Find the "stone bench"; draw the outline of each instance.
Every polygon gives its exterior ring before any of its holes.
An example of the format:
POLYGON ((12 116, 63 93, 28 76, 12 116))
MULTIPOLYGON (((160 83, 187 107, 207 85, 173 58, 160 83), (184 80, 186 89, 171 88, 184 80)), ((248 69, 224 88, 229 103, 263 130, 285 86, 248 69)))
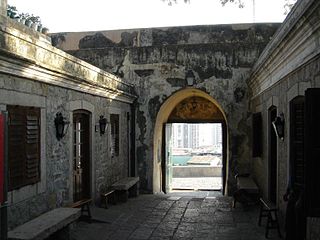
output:
MULTIPOLYGON (((45 239, 51 235, 59 231, 60 230, 64 229, 74 222, 81 216, 80 209, 70 208, 56 208, 37 217, 23 224, 8 232, 8 240, 38 240, 45 239)), ((65 231, 63 234, 66 235, 65 231)))
POLYGON ((245 205, 249 204, 250 203, 257 203, 259 199, 260 193, 258 186, 256 184, 252 178, 247 174, 245 175, 236 175, 237 186, 237 190, 234 192, 233 197, 233 208, 237 207, 236 206, 236 202, 240 202, 245 205))
POLYGON ((138 196, 139 192, 139 177, 128 177, 118 181, 112 185, 112 190, 113 188, 116 192, 117 197, 120 201, 125 202, 127 201, 128 197, 134 197, 138 196))

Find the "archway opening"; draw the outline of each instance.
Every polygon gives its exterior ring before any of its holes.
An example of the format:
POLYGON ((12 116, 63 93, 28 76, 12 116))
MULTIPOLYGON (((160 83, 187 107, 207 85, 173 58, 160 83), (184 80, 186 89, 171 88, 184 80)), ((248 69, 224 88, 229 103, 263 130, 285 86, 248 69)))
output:
POLYGON ((227 124, 225 114, 216 100, 206 93, 200 90, 192 88, 188 88, 175 93, 169 97, 162 105, 158 113, 155 126, 154 135, 154 145, 153 178, 153 192, 167 192, 171 190, 168 187, 168 179, 166 177, 172 169, 168 163, 168 143, 169 139, 165 139, 170 135, 166 126, 170 124, 178 124, 182 123, 187 124, 211 124, 216 123, 221 125, 222 151, 222 187, 223 193, 227 193, 227 187, 226 183, 228 180, 228 145, 227 124))
MULTIPOLYGON (((172 149, 170 158, 172 158, 172 176, 166 176, 166 178, 172 178, 172 191, 188 191, 201 191, 205 190, 210 191, 220 191, 222 188, 222 162, 223 158, 222 151, 222 123, 172 123, 172 149)), ((170 143, 166 142, 167 146, 170 143)))

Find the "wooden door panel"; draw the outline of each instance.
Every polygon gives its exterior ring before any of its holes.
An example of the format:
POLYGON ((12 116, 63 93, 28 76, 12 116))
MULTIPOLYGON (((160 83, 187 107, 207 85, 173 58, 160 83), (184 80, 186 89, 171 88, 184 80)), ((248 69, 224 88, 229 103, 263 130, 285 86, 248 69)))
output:
POLYGON ((319 189, 320 183, 319 173, 320 167, 320 116, 320 88, 315 88, 313 89, 307 89, 305 96, 305 157, 305 161, 306 191, 306 207, 307 213, 309 217, 320 217, 320 193, 319 189))
POLYGON ((74 164, 73 162, 74 170, 73 168, 74 174, 74 201, 80 200, 84 198, 90 198, 90 133, 89 114, 85 112, 74 112, 73 123, 74 138, 73 140, 74 154, 73 158, 74 164))

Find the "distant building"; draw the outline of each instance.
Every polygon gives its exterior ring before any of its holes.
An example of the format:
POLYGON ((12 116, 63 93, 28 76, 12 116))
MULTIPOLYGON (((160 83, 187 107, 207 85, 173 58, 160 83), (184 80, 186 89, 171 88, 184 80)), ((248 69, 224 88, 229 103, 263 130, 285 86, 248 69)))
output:
POLYGON ((172 135, 173 143, 173 147, 176 148, 195 148, 199 147, 199 125, 197 124, 192 124, 176 123, 178 124, 173 124, 173 128, 172 132, 173 136, 172 135))
POLYGON ((221 124, 213 124, 212 127, 212 131, 213 145, 221 145, 222 143, 222 129, 221 124))

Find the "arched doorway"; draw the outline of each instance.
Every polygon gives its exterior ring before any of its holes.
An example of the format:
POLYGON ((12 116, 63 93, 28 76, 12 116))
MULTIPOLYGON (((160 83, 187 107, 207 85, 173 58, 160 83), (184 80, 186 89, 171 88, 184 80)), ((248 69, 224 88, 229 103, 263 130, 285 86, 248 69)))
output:
POLYGON ((154 147, 153 178, 153 192, 162 192, 165 187, 163 185, 165 181, 165 172, 166 170, 164 166, 165 138, 164 129, 166 124, 172 122, 199 123, 211 123, 218 122, 222 124, 223 142, 223 166, 222 170, 223 180, 223 193, 227 193, 228 163, 228 140, 226 116, 221 107, 216 100, 206 93, 200 90, 192 88, 188 88, 175 93, 169 97, 162 105, 157 115, 154 133, 154 147))

